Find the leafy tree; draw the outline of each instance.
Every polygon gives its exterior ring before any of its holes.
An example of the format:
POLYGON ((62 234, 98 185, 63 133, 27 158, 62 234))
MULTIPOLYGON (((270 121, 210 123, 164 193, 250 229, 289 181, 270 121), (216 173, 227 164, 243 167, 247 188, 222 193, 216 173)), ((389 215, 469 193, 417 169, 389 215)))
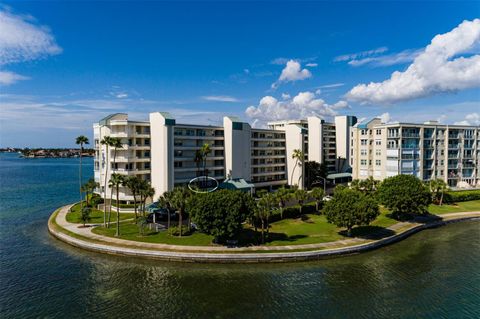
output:
POLYGON ((90 218, 91 212, 91 208, 87 206, 88 207, 85 207, 81 208, 81 220, 83 221, 83 225, 84 227, 86 226, 86 222, 90 221, 91 217, 90 218))
POLYGON ((412 213, 424 214, 428 213, 428 206, 432 200, 431 195, 427 187, 416 177, 412 175, 397 175, 386 179, 381 183, 377 191, 377 196, 382 204, 392 211, 393 216, 398 219, 403 218, 412 213))
POLYGON ((430 191, 432 195, 432 198, 433 202, 441 206, 443 204, 443 200, 445 192, 447 189, 447 185, 444 180, 440 179, 435 179, 433 180, 427 181, 426 184, 430 191))
POLYGON ((300 214, 304 213, 303 212, 303 208, 304 204, 308 197, 308 192, 302 189, 296 189, 294 193, 294 196, 300 206, 300 214))
POLYGON ((308 189, 320 184, 323 185, 328 174, 328 168, 325 162, 324 163, 320 163, 313 161, 306 161, 305 164, 305 184, 308 189))
POLYGON ((255 191, 255 194, 257 198, 261 198, 263 196, 268 193, 268 190, 264 189, 259 189, 255 191))
MULTIPOLYGON (((294 151, 293 149, 292 159, 295 159, 295 164, 292 171, 291 183, 293 183, 293 178, 295 170, 297 166, 301 167, 304 161, 304 153, 299 149, 295 149, 294 151)), ((302 173, 301 173, 298 180, 297 184, 299 187, 300 180, 302 177, 302 173)))
MULTIPOLYGON (((119 208, 120 210, 119 195, 119 190, 120 186, 124 184, 125 180, 125 176, 119 174, 113 173, 110 178, 109 185, 112 189, 115 188, 116 194, 117 219, 116 235, 114 236, 120 236, 120 215, 119 208)), ((111 212, 109 212, 108 220, 108 224, 107 226, 108 228, 110 224, 110 220, 111 212)))
POLYGON ((350 185, 351 188, 355 190, 360 191, 365 194, 370 196, 374 195, 380 183, 371 176, 366 179, 362 180, 357 179, 352 181, 350 185))
POLYGON ((359 226, 368 225, 380 214, 377 202, 371 197, 365 195, 358 191, 346 188, 336 192, 331 200, 326 202, 323 211, 327 217, 327 221, 339 227, 345 227, 347 230, 347 236, 351 236, 352 229, 355 225, 359 226))
POLYGON ((253 209, 254 203, 252 197, 244 192, 228 190, 222 190, 209 193, 198 193, 191 197, 188 203, 188 210, 197 226, 200 231, 214 236, 218 241, 223 242, 228 239, 235 238, 243 228, 242 223, 246 221, 253 209))
POLYGON ((310 196, 314 198, 316 203, 316 210, 319 211, 321 203, 323 202, 323 197, 324 199, 325 194, 323 189, 319 187, 316 187, 312 189, 310 193, 310 196))
POLYGON ((79 181, 80 201, 80 209, 82 209, 83 205, 82 186, 82 162, 83 148, 85 144, 89 144, 89 142, 88 138, 82 135, 76 138, 76 144, 79 145, 80 145, 80 149, 79 160, 80 158, 79 165, 79 181))
POLYGON ((190 190, 186 187, 176 187, 173 189, 171 201, 172 207, 173 207, 178 211, 179 215, 179 237, 182 237, 183 215, 186 209, 189 198, 192 194, 190 190))
POLYGON ((275 200, 278 204, 280 214, 280 218, 283 219, 283 212, 286 205, 286 203, 291 197, 292 199, 292 191, 284 187, 280 187, 274 194, 274 195, 275 200))

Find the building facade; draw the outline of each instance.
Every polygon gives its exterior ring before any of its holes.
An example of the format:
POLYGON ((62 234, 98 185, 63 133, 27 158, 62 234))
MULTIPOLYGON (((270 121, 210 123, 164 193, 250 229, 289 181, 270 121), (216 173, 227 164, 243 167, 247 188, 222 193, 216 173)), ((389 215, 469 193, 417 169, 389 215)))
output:
POLYGON ((442 179, 451 187, 479 186, 480 142, 480 131, 479 126, 442 125, 434 121, 427 122, 423 124, 401 123, 382 123, 380 119, 376 118, 369 122, 355 125, 351 133, 351 158, 352 174, 354 179, 364 179, 371 176, 379 181, 388 177, 400 174, 412 174, 423 180, 442 179))
MULTIPOLYGON (((303 187, 304 166, 292 156, 295 150, 302 150, 306 161, 316 161, 327 165, 329 172, 347 170, 350 159, 350 130, 356 122, 356 118, 352 116, 339 116, 338 123, 328 123, 317 117, 310 117, 305 120, 274 122, 268 124, 268 129, 257 129, 234 117, 224 117, 222 126, 179 124, 172 115, 162 112, 150 113, 148 121, 130 121, 124 113, 109 115, 94 126, 94 139, 96 154, 94 163, 95 179, 101 185, 99 193, 104 194, 104 180, 109 180, 112 173, 139 176, 143 179, 149 180, 156 191, 156 197, 178 185, 184 185, 196 177, 207 174, 220 182, 227 178, 241 178, 251 183, 256 187, 274 187, 282 185, 296 185, 303 187), (121 138, 122 147, 116 150, 108 149, 100 141, 106 136, 121 138), (198 160, 195 153, 205 144, 209 144, 210 152, 203 163, 198 160), (346 158, 337 159, 337 145, 342 145, 341 154, 346 158)), ((126 188, 122 188, 119 194, 122 201, 130 201, 134 199, 126 188)), ((112 192, 107 188, 107 196, 112 192)))

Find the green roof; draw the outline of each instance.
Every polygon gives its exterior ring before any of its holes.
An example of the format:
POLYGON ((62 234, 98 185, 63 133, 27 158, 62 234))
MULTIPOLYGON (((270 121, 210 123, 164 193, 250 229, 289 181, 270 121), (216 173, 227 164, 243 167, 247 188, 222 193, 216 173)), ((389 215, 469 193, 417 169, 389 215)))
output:
POLYGON ((350 173, 336 173, 334 174, 329 174, 327 177, 327 179, 332 179, 343 178, 352 177, 352 174, 350 173))
POLYGON ((219 186, 220 189, 241 190, 249 191, 250 190, 255 187, 254 186, 254 185, 249 183, 242 178, 238 178, 234 179, 227 179, 222 182, 219 186))
POLYGON ((105 117, 99 121, 99 124, 102 125, 107 125, 110 120, 114 117, 118 115, 128 115, 125 113, 113 113, 115 114, 111 114, 105 117))

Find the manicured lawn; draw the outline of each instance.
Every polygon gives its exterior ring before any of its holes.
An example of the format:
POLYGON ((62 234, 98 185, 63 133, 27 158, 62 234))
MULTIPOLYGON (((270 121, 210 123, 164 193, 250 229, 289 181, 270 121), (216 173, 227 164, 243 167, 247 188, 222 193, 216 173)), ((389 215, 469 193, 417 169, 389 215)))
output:
MULTIPOLYGON (((66 220, 71 223, 84 223, 81 221, 80 204, 77 204, 71 208, 73 210, 66 215, 66 220)), ((103 211, 98 210, 96 209, 92 209, 92 211, 90 215, 91 219, 90 219, 89 223, 103 223, 103 211)), ((121 213, 120 216, 120 220, 134 218, 134 213, 121 213)), ((116 221, 116 212, 112 212, 111 219, 112 223, 116 221)), ((108 218, 108 214, 107 212, 107 216, 108 218)))
MULTIPOLYGON (((151 231, 147 228, 145 228, 144 235, 140 235, 138 226, 132 223, 120 223, 120 239, 122 239, 153 243, 160 243, 176 245, 206 246, 211 245, 213 237, 209 235, 197 232, 194 232, 192 235, 179 237, 169 235, 166 230, 156 233, 151 231)), ((109 228, 105 228, 101 226, 96 227, 91 231, 97 234, 114 237, 116 230, 115 225, 113 225, 109 228)))
MULTIPOLYGON (((325 215, 307 214, 302 217, 294 219, 290 218, 271 223, 269 231, 270 237, 266 245, 273 246, 308 244, 330 242, 348 238, 344 234, 342 229, 327 223, 325 215)), ((151 232, 146 227, 144 236, 139 235, 139 231, 138 226, 130 222, 121 223, 121 234, 120 238, 130 240, 154 243, 162 243, 176 245, 184 245, 199 246, 212 245, 213 237, 204 233, 194 232, 192 235, 180 237, 171 236, 165 231, 157 233, 151 232)), ((383 207, 380 207, 381 215, 369 226, 355 227, 352 231, 354 236, 374 239, 393 234, 393 232, 389 232, 386 228, 398 222, 389 216, 389 211, 383 207)), ((429 211, 433 214, 441 214, 454 212, 473 211, 480 211, 480 201, 471 201, 469 202, 462 202, 455 205, 445 205, 441 206, 431 205, 429 211)), ((245 223, 245 229, 238 240, 243 245, 250 245, 256 243, 255 236, 260 240, 260 230, 256 236, 252 227, 245 223)), ((97 227, 92 230, 95 233, 113 237, 115 233, 115 228, 113 225, 109 230, 102 227, 97 227)), ((99 222, 103 220, 103 212, 97 211, 94 214, 98 214, 99 222)), ((133 214, 121 214, 121 219, 128 218, 133 218, 133 214)))
POLYGON ((476 200, 474 201, 458 202, 458 203, 451 205, 447 205, 445 204, 441 206, 435 205, 430 205, 429 210, 430 213, 439 215, 447 213, 461 212, 476 211, 480 211, 480 200, 476 200))
MULTIPOLYGON (((341 233, 342 229, 328 223, 324 215, 307 214, 301 218, 281 220, 270 224, 270 237, 266 245, 275 246, 308 244, 329 242, 348 238, 341 233)), ((162 243, 176 245, 189 245, 193 246, 212 245, 213 236, 197 232, 194 232, 192 235, 180 237, 171 236, 165 231, 157 233, 149 231, 147 227, 143 236, 139 234, 138 226, 129 222, 121 224, 120 232, 121 234, 120 238, 130 240, 154 243, 162 243)), ((397 222, 387 216, 388 211, 382 210, 381 215, 373 222, 371 226, 359 227, 354 228, 353 235, 365 236, 383 229, 383 227, 387 227, 397 222)), ((244 232, 240 235, 239 242, 243 245, 250 245, 256 243, 254 229, 246 223, 244 232)), ((95 233, 108 236, 113 237, 115 233, 115 226, 107 229, 100 226, 91 230, 95 233)), ((257 233, 257 240, 260 241, 260 233, 257 233)))

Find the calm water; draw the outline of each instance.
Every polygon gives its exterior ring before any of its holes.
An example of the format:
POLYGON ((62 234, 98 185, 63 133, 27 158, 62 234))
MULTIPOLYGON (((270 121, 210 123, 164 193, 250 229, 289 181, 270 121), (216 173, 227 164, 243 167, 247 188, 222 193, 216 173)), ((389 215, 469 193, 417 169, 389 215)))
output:
MULTIPOLYGON (((395 245, 365 254, 316 262, 275 265, 217 265, 164 263, 111 257, 82 251, 68 246, 51 238, 47 233, 46 224, 49 215, 58 206, 77 200, 78 159, 18 159, 15 154, 0 154, 0 318, 128 318, 132 317, 185 318, 238 318, 243 317, 268 318, 480 318, 480 222, 465 222, 423 232, 395 245)), ((90 158, 85 165, 85 178, 92 174, 92 162, 90 158)))

